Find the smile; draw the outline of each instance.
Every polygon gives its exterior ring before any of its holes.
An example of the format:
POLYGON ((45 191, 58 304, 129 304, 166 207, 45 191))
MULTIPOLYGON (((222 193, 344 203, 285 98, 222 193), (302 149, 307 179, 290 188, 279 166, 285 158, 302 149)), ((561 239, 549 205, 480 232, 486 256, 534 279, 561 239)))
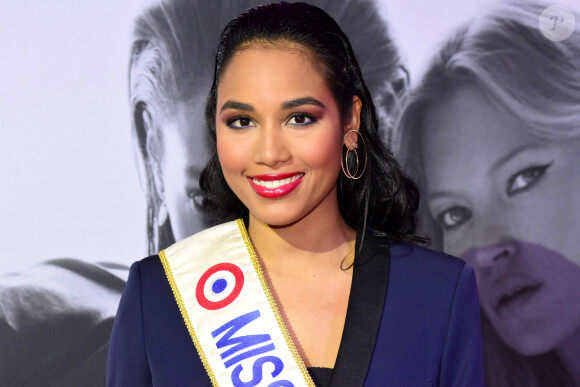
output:
POLYGON ((265 198, 279 198, 288 194, 296 188, 301 182, 304 175, 303 173, 295 172, 293 173, 287 173, 263 175, 248 176, 249 183, 257 194, 265 198))

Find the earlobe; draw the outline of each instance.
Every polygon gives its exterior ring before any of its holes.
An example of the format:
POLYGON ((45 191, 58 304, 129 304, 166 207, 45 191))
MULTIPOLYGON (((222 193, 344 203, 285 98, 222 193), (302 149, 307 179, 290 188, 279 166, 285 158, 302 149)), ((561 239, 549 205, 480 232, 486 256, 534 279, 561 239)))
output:
POLYGON ((362 108, 362 102, 360 98, 356 95, 354 95, 353 98, 352 108, 350 120, 348 121, 348 125, 345 125, 344 132, 344 145, 347 147, 354 143, 356 144, 358 140, 358 131, 360 127, 360 116, 362 108))
POLYGON ((367 150, 363 135, 358 130, 351 129, 345 134, 343 141, 345 144, 346 150, 341 158, 341 167, 345 176, 350 179, 357 180, 361 178, 366 170, 367 160, 367 150), (347 145, 347 137, 351 134, 356 135, 355 141, 347 145), (354 161, 348 161, 352 159, 349 155, 354 155, 354 161), (363 147, 359 149, 359 139, 363 147))

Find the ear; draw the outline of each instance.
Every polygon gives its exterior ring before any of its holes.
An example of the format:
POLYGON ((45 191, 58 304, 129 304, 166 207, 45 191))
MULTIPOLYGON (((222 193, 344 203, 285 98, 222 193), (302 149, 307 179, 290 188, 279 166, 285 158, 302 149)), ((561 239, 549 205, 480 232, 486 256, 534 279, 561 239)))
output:
POLYGON ((358 131, 360 127, 360 116, 362 108, 362 102, 360 98, 356 95, 353 96, 352 109, 350 118, 344 127, 343 133, 344 137, 344 145, 348 147, 352 145, 357 143, 358 139, 358 134, 354 131, 358 131))

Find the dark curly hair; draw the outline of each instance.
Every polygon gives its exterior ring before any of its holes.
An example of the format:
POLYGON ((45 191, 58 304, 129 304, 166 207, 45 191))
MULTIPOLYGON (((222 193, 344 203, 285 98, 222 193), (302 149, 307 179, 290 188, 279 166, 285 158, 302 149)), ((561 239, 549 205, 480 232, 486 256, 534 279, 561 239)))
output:
POLYGON ((205 117, 213 145, 212 156, 201 174, 200 185, 204 193, 203 205, 206 211, 219 221, 237 218, 248 219, 248 210, 227 185, 219 163, 216 144, 216 115, 217 89, 221 76, 235 53, 245 44, 258 41, 274 44, 292 42, 307 48, 312 55, 335 99, 342 120, 347 120, 352 109, 352 99, 355 94, 362 100, 360 132, 366 145, 359 144, 359 148, 366 147, 368 161, 366 171, 359 180, 352 180, 341 174, 337 181, 339 206, 342 217, 349 226, 364 233, 368 230, 376 234, 399 240, 425 241, 415 235, 414 214, 418 207, 419 193, 415 184, 405 176, 390 150, 381 141, 377 116, 371 95, 363 79, 359 65, 348 39, 336 22, 325 12, 319 8, 305 3, 291 3, 281 2, 251 8, 228 23, 223 32, 216 52, 214 79, 206 104, 205 117))

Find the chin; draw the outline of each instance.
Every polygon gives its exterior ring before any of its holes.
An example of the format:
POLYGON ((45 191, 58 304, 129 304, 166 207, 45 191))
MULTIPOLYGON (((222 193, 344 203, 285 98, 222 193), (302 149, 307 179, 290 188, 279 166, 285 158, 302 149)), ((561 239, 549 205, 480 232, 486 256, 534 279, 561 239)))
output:
POLYGON ((516 329, 507 329, 503 331, 499 330, 497 331, 506 344, 519 353, 525 356, 533 356, 540 355, 555 349, 558 345, 568 337, 560 327, 553 326, 553 323, 548 325, 546 329, 535 327, 531 329, 523 323, 516 329))
POLYGON ((265 219, 256 218, 258 221, 268 225, 269 226, 273 228, 281 228, 293 225, 297 222, 297 220, 289 219, 282 219, 278 218, 272 219, 267 218, 265 219))
POLYGON ((260 222, 272 227, 283 227, 293 225, 305 217, 288 213, 288 211, 281 212, 275 211, 277 212, 268 212, 250 213, 250 216, 260 222))
POLYGON ((509 342, 506 343, 513 349, 519 353, 525 356, 534 356, 543 354, 552 350, 555 348, 553 342, 550 338, 542 337, 533 337, 519 338, 515 339, 512 337, 509 342))

